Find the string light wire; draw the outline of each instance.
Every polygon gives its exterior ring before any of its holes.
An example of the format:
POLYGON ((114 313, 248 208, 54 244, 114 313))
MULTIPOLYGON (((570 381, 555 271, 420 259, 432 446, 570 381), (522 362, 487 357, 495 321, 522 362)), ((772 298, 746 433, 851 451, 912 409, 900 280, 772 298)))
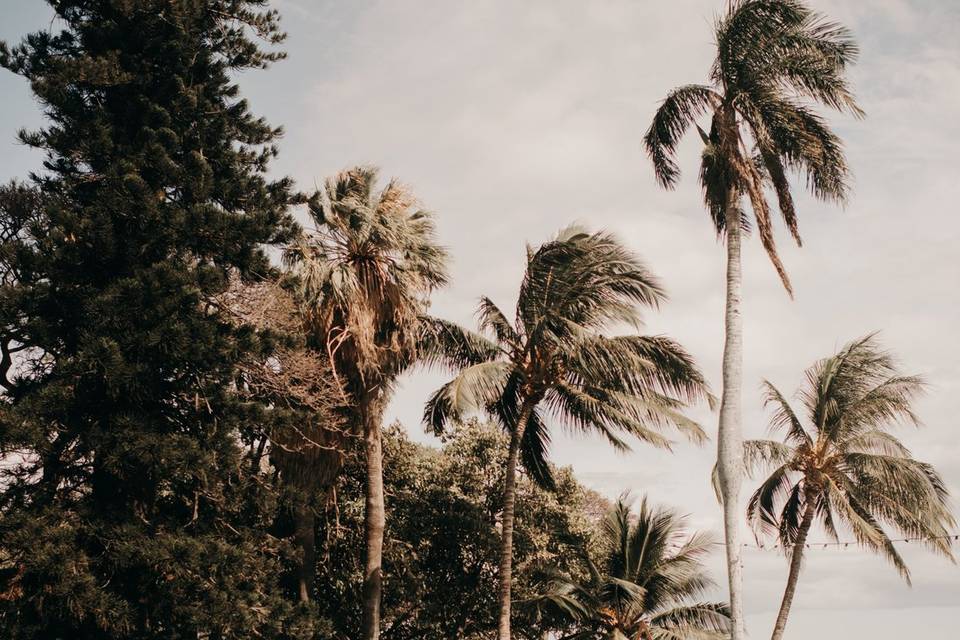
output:
MULTIPOLYGON (((804 549, 819 549, 824 550, 833 547, 847 549, 851 547, 862 547, 861 543, 854 541, 835 541, 831 542, 808 542, 804 543, 804 549)), ((890 539, 890 543, 906 543, 947 539, 946 540, 960 541, 960 534, 956 533, 946 534, 948 535, 899 538, 890 539)), ((784 545, 779 543, 771 544, 756 544, 744 543, 740 546, 745 549, 752 549, 772 551, 796 547, 798 545, 794 543, 784 545)), ((726 547, 728 543, 722 542, 713 542, 713 546, 719 546, 726 547)))

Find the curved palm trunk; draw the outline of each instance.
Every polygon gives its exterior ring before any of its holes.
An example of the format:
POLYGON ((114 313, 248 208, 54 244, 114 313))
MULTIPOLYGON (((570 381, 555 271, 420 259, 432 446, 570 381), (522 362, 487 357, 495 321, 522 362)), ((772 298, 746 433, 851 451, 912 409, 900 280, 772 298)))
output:
POLYGON ((511 640, 511 602, 513 531, 516 490, 516 472, 519 459, 520 445, 531 410, 529 407, 523 406, 515 428, 512 432, 507 462, 503 500, 502 533, 499 573, 499 607, 498 640, 511 640))
POLYGON ((362 639, 367 640, 378 640, 380 632, 380 610, 382 590, 382 551, 385 527, 385 514, 383 480, 381 413, 374 400, 371 406, 361 408, 364 432, 366 472, 365 495, 365 567, 363 591, 362 639))
POLYGON ((802 556, 807 536, 812 524, 814 513, 814 508, 813 500, 808 500, 793 549, 787 583, 778 615, 771 638, 773 640, 780 640, 783 636, 793 599, 795 594, 802 563, 802 556))
POLYGON ((726 206, 726 244, 727 250, 726 283, 725 338, 722 369, 722 395, 718 431, 718 465, 720 488, 723 500, 723 514, 729 587, 729 599, 732 640, 745 640, 742 597, 742 573, 740 533, 740 494, 743 462, 742 455, 743 442, 741 422, 742 366, 741 267, 741 230, 735 192, 731 189, 726 206))
POLYGON ((311 599, 316 569, 315 518, 314 510, 304 497, 300 497, 295 511, 295 527, 294 536, 297 547, 301 550, 302 556, 298 574, 298 583, 299 599, 301 603, 309 603, 311 599))

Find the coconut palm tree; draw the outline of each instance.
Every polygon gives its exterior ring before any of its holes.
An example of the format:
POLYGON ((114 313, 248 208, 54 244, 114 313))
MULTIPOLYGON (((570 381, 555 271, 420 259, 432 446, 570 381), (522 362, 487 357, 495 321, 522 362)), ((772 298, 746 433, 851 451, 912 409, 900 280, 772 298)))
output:
POLYGON ((887 558, 909 584, 911 574, 883 526, 889 526, 907 537, 921 538, 927 547, 952 559, 948 528, 955 523, 948 509, 947 492, 939 474, 929 465, 914 459, 907 448, 888 430, 898 422, 918 423, 912 406, 923 385, 921 378, 899 374, 890 355, 880 349, 873 334, 845 346, 838 354, 820 361, 806 371, 806 381, 798 396, 807 420, 805 425, 783 395, 770 382, 764 382, 767 405, 773 408, 771 430, 784 432, 784 442, 753 440, 744 443, 744 455, 748 470, 772 466, 772 472, 749 499, 747 514, 757 533, 774 533, 790 559, 789 575, 772 638, 782 638, 797 585, 808 533, 815 522, 821 524, 829 538, 837 540, 838 525, 849 529, 858 543, 887 558))
POLYGON ((327 355, 336 385, 344 394, 343 404, 349 407, 353 432, 362 438, 367 473, 365 491, 365 567, 363 593, 363 639, 372 640, 379 637, 380 607, 382 586, 382 551, 385 523, 382 465, 382 417, 398 376, 417 363, 445 363, 458 368, 487 356, 483 353, 471 355, 472 339, 453 325, 426 315, 430 292, 446 283, 446 251, 437 244, 432 216, 418 207, 410 191, 394 180, 377 191, 377 170, 360 166, 331 177, 309 202, 309 211, 317 227, 314 233, 302 237, 290 247, 285 256, 297 277, 312 346, 327 355))
POLYGON ((571 620, 575 631, 562 640, 672 640, 676 639, 719 640, 729 637, 728 607, 724 604, 697 600, 714 585, 702 562, 713 544, 710 535, 688 531, 686 520, 671 510, 654 507, 644 497, 637 515, 633 514, 626 496, 621 496, 602 523, 598 543, 600 554, 599 562, 585 558, 590 577, 584 582, 556 573, 546 581, 544 592, 533 599, 536 606, 558 610, 571 620))
POLYGON ((548 416, 576 431, 602 433, 616 449, 627 450, 626 435, 663 447, 670 445, 658 428, 672 425, 696 441, 705 437, 699 426, 681 414, 685 402, 707 396, 706 384, 690 357, 673 341, 661 336, 604 336, 601 332, 619 323, 639 324, 641 307, 655 307, 665 299, 663 289, 647 268, 609 233, 591 233, 572 226, 536 250, 528 248, 526 270, 519 293, 514 322, 490 300, 482 297, 478 310, 481 332, 490 339, 482 350, 489 356, 466 368, 432 395, 425 410, 425 422, 439 432, 447 422, 473 410, 484 410, 497 419, 510 435, 503 499, 498 632, 500 640, 510 639, 513 517, 518 461, 540 482, 549 484, 549 468, 546 459, 549 437, 546 421, 548 416))
POLYGON ((776 249, 766 186, 775 192, 784 223, 799 246, 800 238, 795 207, 787 175, 793 170, 805 176, 808 189, 819 199, 843 202, 847 195, 848 169, 839 139, 810 105, 815 103, 862 117, 844 74, 859 52, 850 32, 809 9, 801 0, 728 0, 726 13, 717 21, 715 29, 716 56, 709 74, 709 83, 684 85, 672 91, 661 104, 644 139, 659 182, 665 189, 676 186, 680 173, 675 154, 680 140, 691 125, 696 125, 704 144, 700 168, 700 182, 715 231, 726 240, 726 303, 721 405, 719 419, 718 458, 723 494, 724 522, 734 640, 744 638, 740 583, 739 495, 742 479, 741 389, 742 385, 741 238, 754 221, 762 244, 788 293, 792 294, 792 286, 776 249), (708 133, 699 127, 697 119, 708 114, 712 120, 708 133), (740 203, 748 200, 753 216, 748 216, 740 203))

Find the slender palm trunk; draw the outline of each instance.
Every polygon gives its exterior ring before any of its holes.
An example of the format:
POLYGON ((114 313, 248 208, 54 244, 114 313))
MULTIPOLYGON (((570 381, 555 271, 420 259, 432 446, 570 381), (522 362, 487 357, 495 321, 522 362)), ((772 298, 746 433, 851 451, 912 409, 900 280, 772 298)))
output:
POLYGON ((498 640, 511 640, 511 602, 514 511, 516 492, 516 472, 518 464, 521 443, 531 409, 524 405, 515 428, 512 432, 507 462, 503 501, 501 554, 499 572, 499 609, 498 640))
POLYGON ((363 605, 362 636, 363 640, 378 640, 380 632, 380 611, 382 588, 382 551, 385 527, 385 517, 382 454, 382 428, 380 411, 375 411, 370 407, 362 409, 364 426, 366 470, 365 499, 365 568, 363 588, 363 605))
POLYGON ((298 500, 295 516, 295 530, 294 535, 296 543, 302 554, 301 562, 298 573, 299 600, 303 603, 309 603, 311 599, 316 569, 315 520, 315 514, 306 496, 300 496, 298 500))
POLYGON ((808 534, 812 524, 815 506, 812 499, 807 502, 792 553, 789 574, 781 605, 772 635, 770 640, 781 640, 784 633, 789 613, 796 590, 802 563, 802 556, 808 534))
POLYGON ((741 419, 742 369, 741 267, 741 229, 735 191, 731 188, 726 207, 726 244, 727 250, 726 283, 725 338, 722 368, 722 394, 718 432, 718 467, 721 493, 723 500, 723 514, 729 587, 729 599, 732 640, 745 640, 742 595, 742 568, 740 534, 740 494, 743 464, 741 419))

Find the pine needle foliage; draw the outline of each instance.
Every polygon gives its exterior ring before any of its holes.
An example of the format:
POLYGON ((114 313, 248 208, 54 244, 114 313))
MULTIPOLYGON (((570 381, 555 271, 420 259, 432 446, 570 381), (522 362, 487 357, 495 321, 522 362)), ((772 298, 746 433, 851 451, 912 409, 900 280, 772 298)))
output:
POLYGON ((233 393, 239 362, 264 347, 249 328, 232 322, 214 304, 234 270, 247 278, 270 271, 263 245, 290 241, 295 227, 286 210, 295 197, 287 180, 269 181, 265 175, 279 131, 251 113, 232 78, 240 71, 263 68, 283 56, 272 48, 284 39, 275 15, 262 0, 58 0, 49 3, 57 16, 50 29, 29 35, 19 46, 0 45, 0 65, 27 80, 48 121, 44 129, 20 132, 21 141, 44 152, 43 166, 24 186, 12 185, 0 191, 0 216, 10 233, 4 239, 4 285, 0 303, 5 353, 17 350, 0 411, 0 447, 7 456, 0 500, 0 544, 5 566, 0 581, 0 635, 9 638, 48 638, 297 637, 303 630, 276 581, 283 571, 283 545, 267 534, 264 521, 275 509, 275 492, 242 458, 248 425, 258 422, 262 407, 233 393))

